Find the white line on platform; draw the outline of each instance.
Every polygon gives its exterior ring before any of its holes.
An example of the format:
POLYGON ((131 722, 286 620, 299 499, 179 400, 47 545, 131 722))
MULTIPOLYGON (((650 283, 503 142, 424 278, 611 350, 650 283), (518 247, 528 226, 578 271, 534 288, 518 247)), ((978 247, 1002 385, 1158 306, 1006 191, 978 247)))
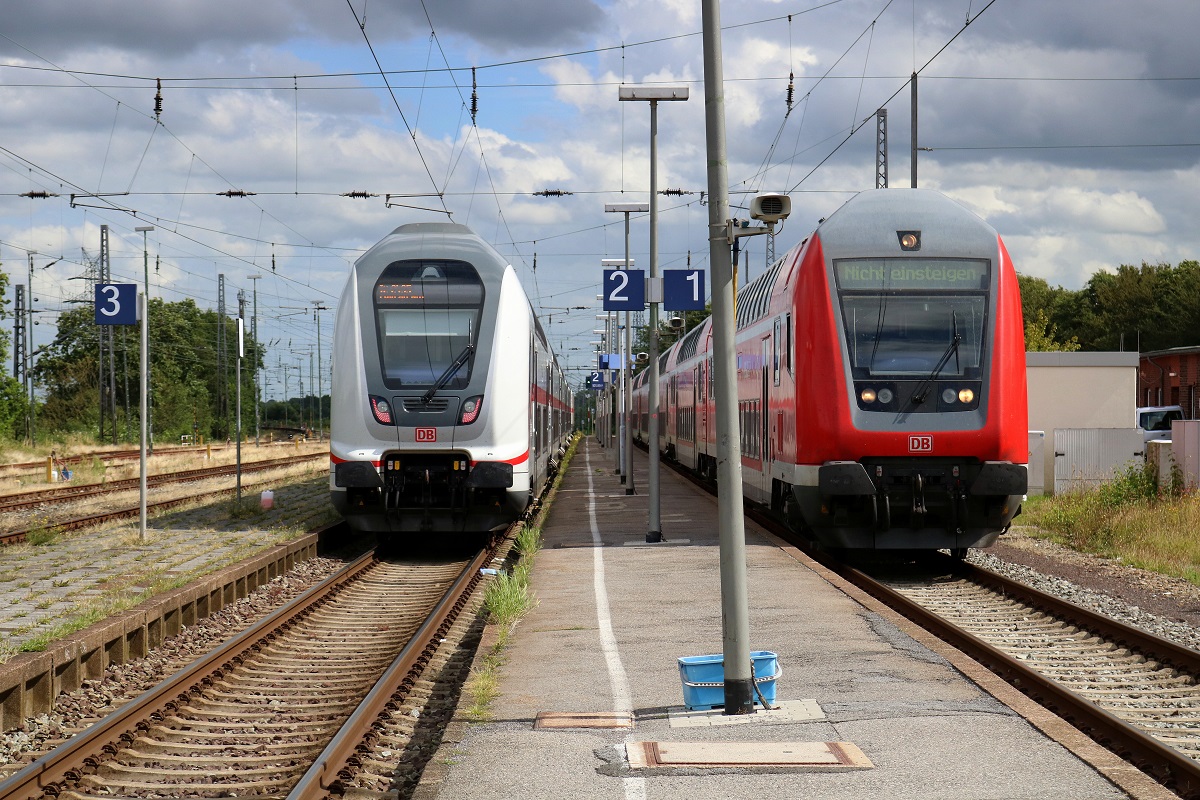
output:
MULTIPOLYGON (((589 451, 585 448, 585 464, 588 476, 589 498, 588 504, 590 528, 593 542, 594 590, 602 650, 605 656, 614 703, 614 711, 632 713, 631 691, 627 675, 622 663, 616 638, 613 632, 609 601, 606 587, 603 548, 596 517, 594 484, 589 451)), ((646 800, 646 783, 644 778, 636 777, 623 778, 626 800, 646 800)))

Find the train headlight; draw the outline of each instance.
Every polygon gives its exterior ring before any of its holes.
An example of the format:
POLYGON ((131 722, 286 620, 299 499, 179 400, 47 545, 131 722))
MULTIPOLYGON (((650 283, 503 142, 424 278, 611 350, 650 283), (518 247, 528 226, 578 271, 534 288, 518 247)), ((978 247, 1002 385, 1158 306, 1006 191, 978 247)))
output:
POLYGON ((465 425, 473 423, 478 417, 482 406, 483 396, 481 395, 466 399, 462 405, 460 419, 460 424, 465 425))
POLYGON ((964 404, 971 404, 975 398, 974 390, 968 388, 967 389, 963 389, 958 392, 958 400, 964 404))
POLYGON ((893 392, 888 388, 883 388, 878 391, 878 399, 881 404, 888 404, 893 400, 894 396, 893 392))
POLYGON ((376 421, 385 425, 393 425, 394 423, 390 406, 384 398, 376 396, 370 396, 369 400, 372 412, 376 421))
POLYGON ((873 403, 878 398, 875 390, 869 388, 863 389, 860 396, 862 401, 867 404, 873 403))
POLYGON ((946 388, 942 394, 942 399, 945 404, 953 404, 959 395, 951 388, 946 388))

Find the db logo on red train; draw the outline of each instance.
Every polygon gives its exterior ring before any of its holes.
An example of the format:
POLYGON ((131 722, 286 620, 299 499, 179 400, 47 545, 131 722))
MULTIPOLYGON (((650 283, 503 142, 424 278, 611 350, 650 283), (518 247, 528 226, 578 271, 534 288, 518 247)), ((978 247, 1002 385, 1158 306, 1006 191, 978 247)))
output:
POLYGON ((929 435, 914 435, 909 437, 909 451, 912 453, 933 453, 933 437, 929 435))
POLYGON ((437 442, 437 432, 436 428, 420 428, 415 428, 415 441, 419 443, 426 442, 437 442))

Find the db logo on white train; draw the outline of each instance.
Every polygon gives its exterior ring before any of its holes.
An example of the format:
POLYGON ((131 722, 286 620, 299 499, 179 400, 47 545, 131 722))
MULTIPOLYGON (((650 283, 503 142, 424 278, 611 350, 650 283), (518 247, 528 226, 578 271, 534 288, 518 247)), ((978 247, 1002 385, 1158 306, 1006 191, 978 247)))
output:
POLYGON ((437 442, 437 432, 436 428, 430 427, 420 427, 415 429, 415 442, 437 442))
POLYGON ((933 437, 929 435, 914 435, 909 437, 909 451, 913 453, 929 453, 933 452, 933 437))

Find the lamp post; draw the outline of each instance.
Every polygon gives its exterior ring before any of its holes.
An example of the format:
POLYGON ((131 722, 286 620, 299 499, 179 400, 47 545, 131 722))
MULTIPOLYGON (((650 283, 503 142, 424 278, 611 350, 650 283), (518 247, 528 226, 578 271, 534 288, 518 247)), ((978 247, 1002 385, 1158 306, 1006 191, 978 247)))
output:
POLYGON ((650 105, 650 195, 649 201, 650 227, 649 241, 650 255, 648 300, 650 305, 649 421, 648 425, 649 443, 649 514, 646 542, 662 542, 659 488, 659 371, 658 306, 662 293, 658 278, 657 225, 658 204, 657 199, 657 105, 659 101, 687 101, 690 90, 685 86, 647 87, 624 87, 619 87, 619 101, 648 101, 650 105))
MULTIPOLYGON (((632 460, 633 417, 632 412, 632 347, 630 311, 625 311, 625 326, 624 347, 622 359, 622 379, 629 382, 625 394, 624 417, 624 428, 625 462, 627 479, 626 486, 626 495, 635 494, 632 460)), ((647 213, 651 207, 647 203, 609 203, 604 205, 606 213, 624 213, 625 249, 624 268, 628 271, 633 265, 633 261, 630 257, 630 213, 647 213)))
POLYGON ((314 317, 316 321, 317 329, 317 398, 318 420, 318 440, 322 442, 324 437, 323 428, 323 383, 321 374, 323 370, 322 364, 321 351, 320 319, 319 312, 327 309, 321 301, 313 301, 314 307, 314 317))
MULTIPOLYGON (((593 387, 594 407, 595 407, 594 418, 594 432, 597 437, 599 443, 604 446, 603 436, 601 424, 604 414, 602 392, 596 392, 593 387)), ((595 362, 598 369, 599 363, 599 356, 602 351, 603 342, 599 340, 590 340, 588 344, 595 348, 595 362)))
MULTIPOLYGON (((621 437, 623 444, 624 462, 624 477, 622 482, 626 484, 626 495, 635 495, 632 459, 633 422, 632 409, 632 348, 630 311, 625 311, 623 345, 619 340, 618 345, 621 349, 621 373, 622 397, 621 437)), ((648 210, 648 204, 630 203, 628 204, 606 204, 605 212, 621 212, 625 214, 625 258, 620 260, 616 259, 602 259, 602 267, 622 267, 626 270, 633 268, 634 262, 629 253, 629 214, 648 210)))
POLYGON ((150 375, 148 333, 149 285, 147 237, 148 232, 155 230, 155 226, 136 226, 135 231, 143 233, 144 290, 145 304, 143 323, 143 377, 145 384, 143 392, 144 400, 144 406, 142 410, 143 420, 143 435, 144 445, 149 453, 153 452, 152 429, 149 418, 151 405, 149 398, 150 375))
POLYGON ((25 345, 27 354, 24 366, 24 374, 28 387, 28 396, 27 427, 30 439, 30 447, 36 447, 35 422, 35 388, 32 373, 34 344, 33 339, 33 274, 34 258, 38 251, 28 251, 29 264, 26 303, 25 345))

